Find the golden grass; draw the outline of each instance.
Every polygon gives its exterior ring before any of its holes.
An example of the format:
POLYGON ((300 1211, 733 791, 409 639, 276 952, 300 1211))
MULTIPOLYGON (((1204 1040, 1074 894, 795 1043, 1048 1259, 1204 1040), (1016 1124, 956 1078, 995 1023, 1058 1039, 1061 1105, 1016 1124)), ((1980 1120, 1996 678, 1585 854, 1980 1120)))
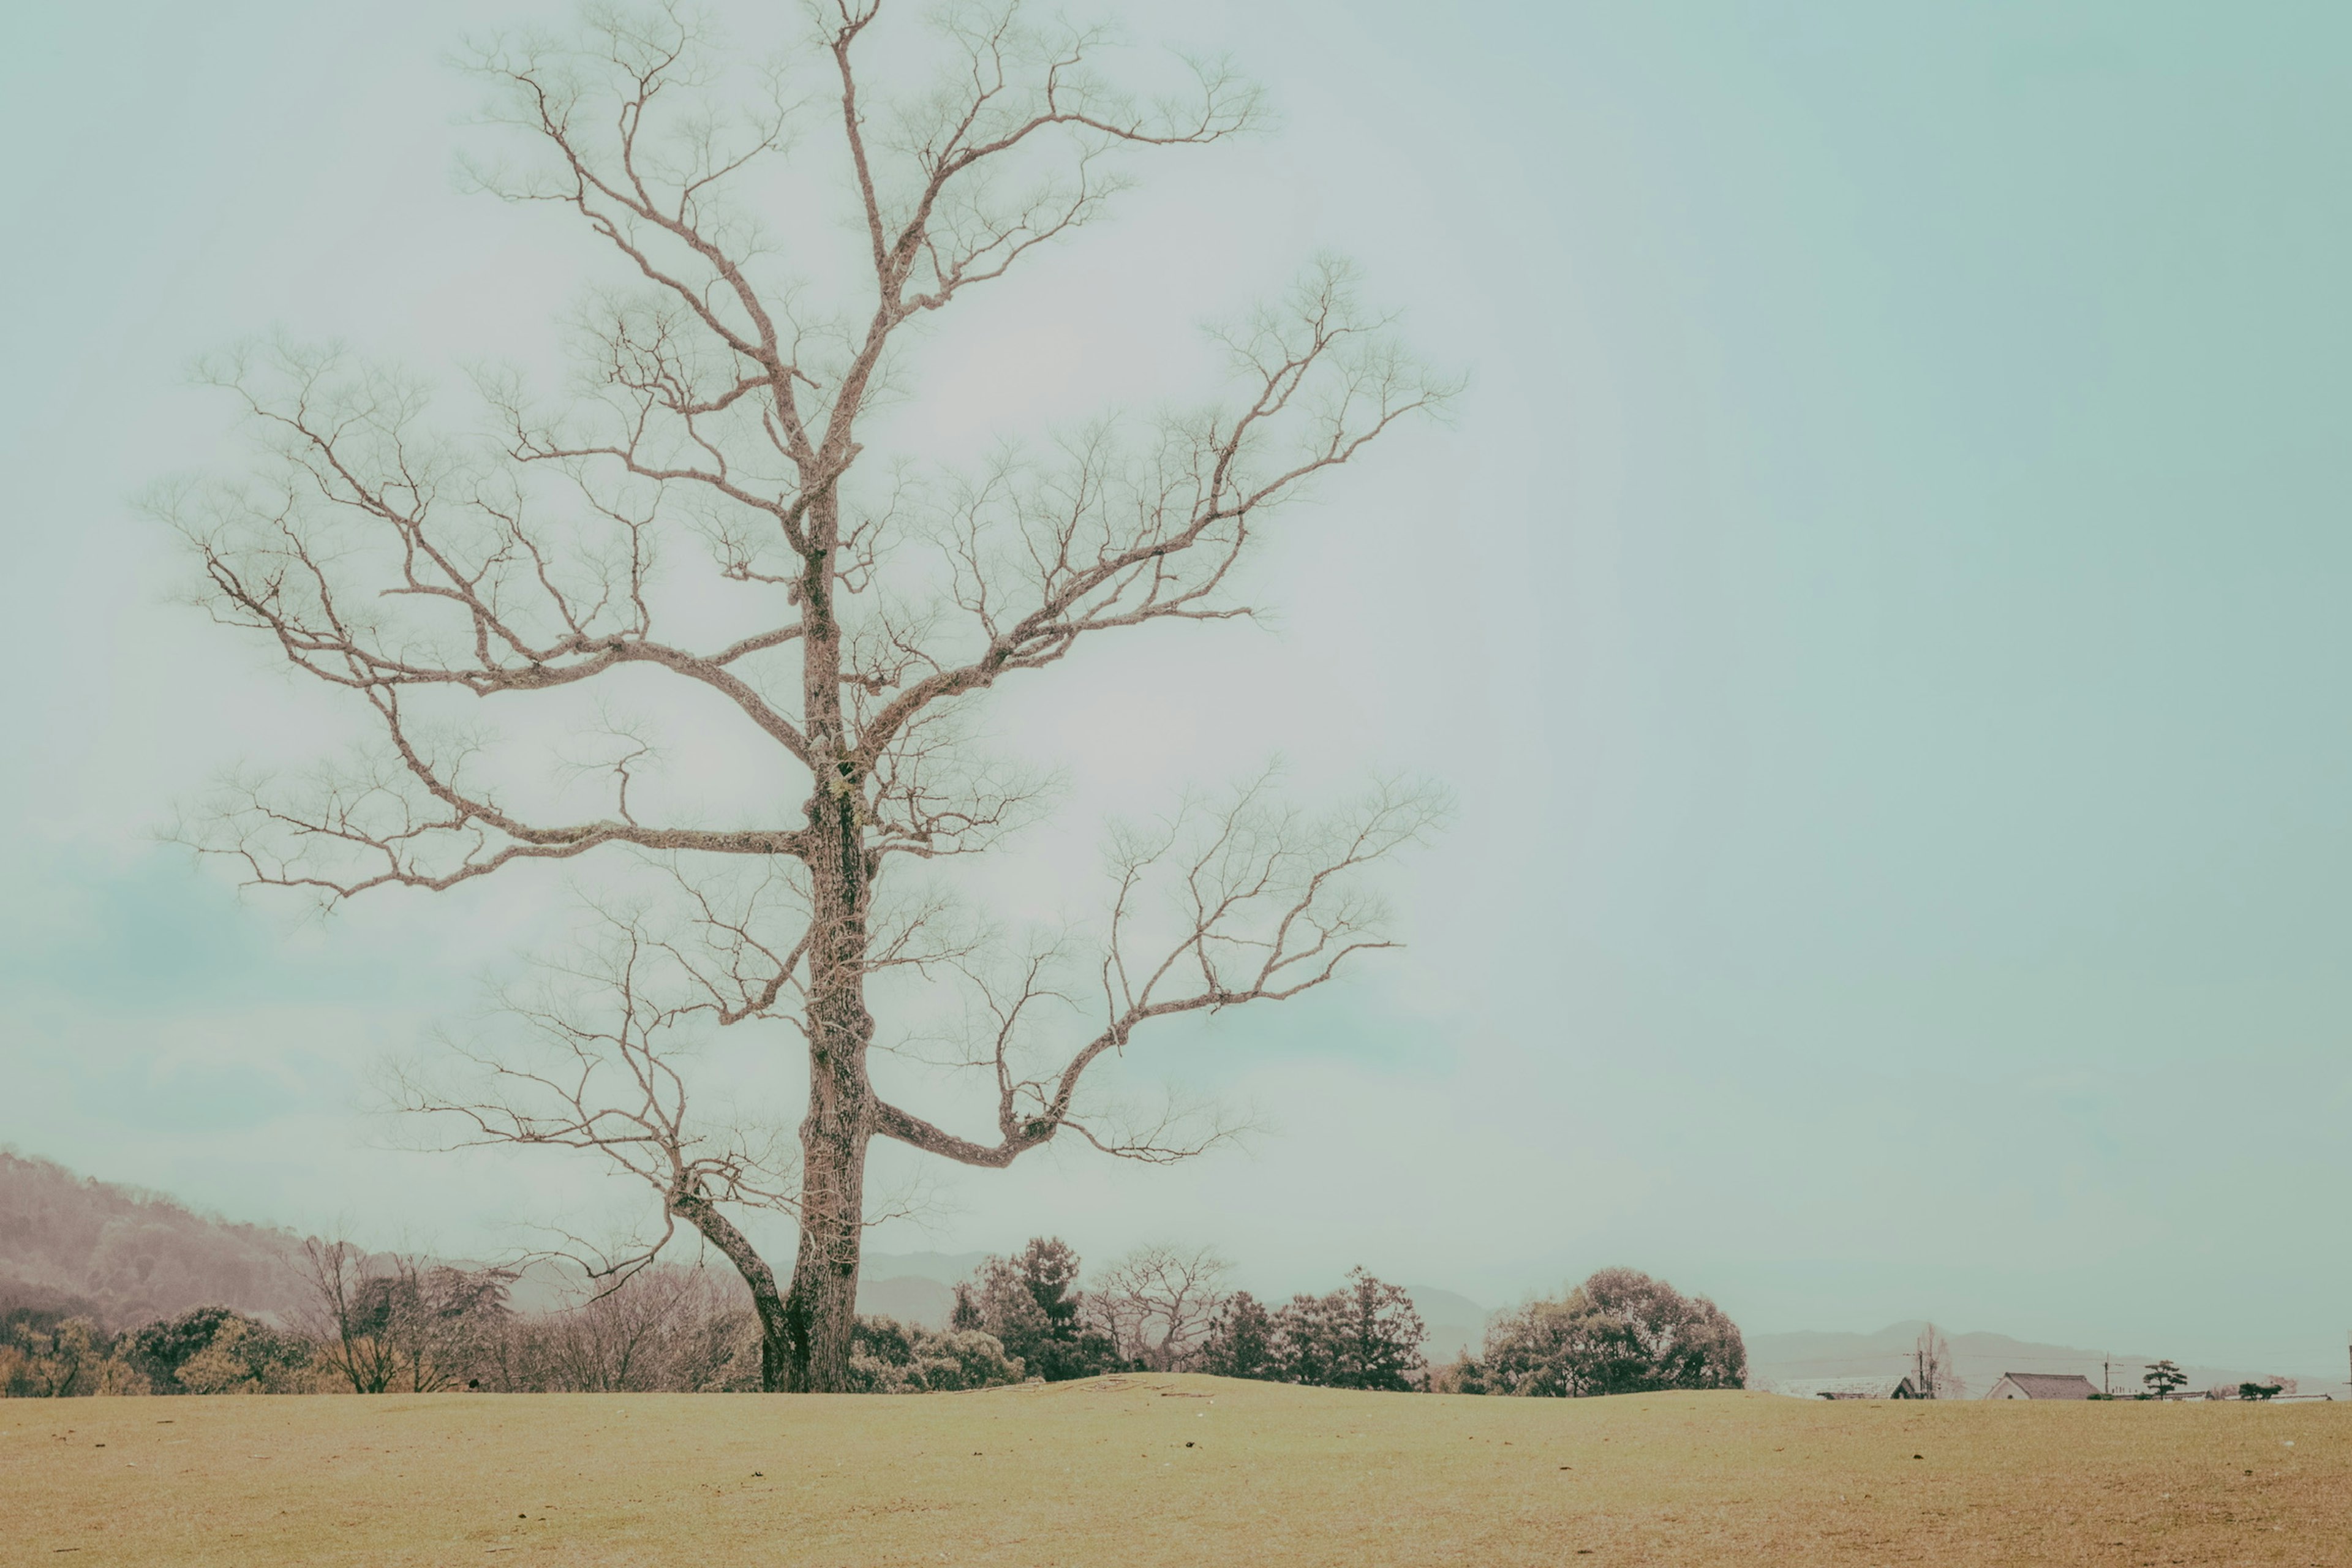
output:
POLYGON ((2352 1563, 2352 1407, 2330 1405, 1803 1402, 1761 1394, 1693 1394, 1571 1401, 1349 1394, 1183 1376, 1150 1376, 935 1396, 328 1396, 0 1402, 0 1562, 52 1564, 388 1565, 541 1562, 565 1564, 2273 1564, 2352 1563))

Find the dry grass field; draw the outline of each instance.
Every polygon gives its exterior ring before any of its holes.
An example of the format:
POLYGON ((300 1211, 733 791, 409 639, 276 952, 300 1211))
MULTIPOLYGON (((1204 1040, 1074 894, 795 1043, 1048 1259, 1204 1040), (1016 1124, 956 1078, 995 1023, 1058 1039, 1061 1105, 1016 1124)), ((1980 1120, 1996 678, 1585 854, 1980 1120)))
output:
POLYGON ((102 1399, 0 1402, 0 1560, 11 1564, 391 1565, 539 1562, 552 1564, 2352 1564, 2352 1406, 1810 1403, 1760 1394, 1683 1394, 1567 1401, 1381 1395, 1160 1375, 913 1397, 478 1396, 102 1399))

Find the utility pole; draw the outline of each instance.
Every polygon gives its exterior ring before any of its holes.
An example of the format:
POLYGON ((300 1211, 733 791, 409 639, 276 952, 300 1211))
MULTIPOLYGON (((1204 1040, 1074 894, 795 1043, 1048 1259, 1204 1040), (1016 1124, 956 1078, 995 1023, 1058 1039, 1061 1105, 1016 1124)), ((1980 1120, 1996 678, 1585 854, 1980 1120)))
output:
POLYGON ((1956 1377, 1952 1354, 1948 1343, 1931 1321, 1925 1326, 1914 1350, 1914 1376, 1923 1398, 1942 1398, 1946 1388, 1953 1389, 1953 1397, 1959 1397, 1960 1386, 1956 1377))
POLYGON ((2111 1379, 2112 1355, 2110 1351, 2103 1352, 2103 1369, 2102 1392, 2112 1399, 2112 1383, 2111 1379))

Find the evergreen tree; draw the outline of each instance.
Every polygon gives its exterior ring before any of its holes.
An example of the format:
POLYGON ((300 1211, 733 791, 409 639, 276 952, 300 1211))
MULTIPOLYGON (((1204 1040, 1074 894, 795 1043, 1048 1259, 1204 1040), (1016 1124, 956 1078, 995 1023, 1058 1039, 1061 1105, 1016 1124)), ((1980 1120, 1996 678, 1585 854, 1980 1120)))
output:
POLYGON ((1084 1296, 1076 1286, 1081 1262, 1076 1253, 1058 1238, 1034 1237, 1016 1258, 990 1258, 969 1282, 959 1286, 950 1325, 956 1331, 980 1331, 995 1337, 1006 1353, 1022 1363, 1028 1375, 1053 1382, 1096 1375, 1121 1365, 1110 1337, 1083 1321, 1084 1296))
POLYGON ((1237 1292, 1223 1304, 1199 1352, 1197 1366, 1202 1371, 1220 1375, 1324 1386, 1401 1391, 1413 1387, 1413 1377, 1424 1365, 1420 1348, 1427 1331, 1405 1291, 1357 1268, 1349 1272, 1347 1285, 1325 1296, 1301 1294, 1272 1312, 1247 1292, 1237 1292))
POLYGON ((1382 1282, 1360 1267, 1349 1271, 1345 1287, 1324 1297, 1298 1296, 1281 1311, 1276 1322, 1277 1336, 1276 1373, 1282 1381, 1323 1386, 1401 1391, 1412 1388, 1412 1375, 1425 1365, 1419 1348, 1427 1331, 1402 1288, 1382 1282))
POLYGON ((1233 1294, 1217 1316, 1199 1353, 1199 1370, 1208 1373, 1240 1378, 1272 1380, 1278 1376, 1279 1345, 1275 1316, 1247 1291, 1233 1294))

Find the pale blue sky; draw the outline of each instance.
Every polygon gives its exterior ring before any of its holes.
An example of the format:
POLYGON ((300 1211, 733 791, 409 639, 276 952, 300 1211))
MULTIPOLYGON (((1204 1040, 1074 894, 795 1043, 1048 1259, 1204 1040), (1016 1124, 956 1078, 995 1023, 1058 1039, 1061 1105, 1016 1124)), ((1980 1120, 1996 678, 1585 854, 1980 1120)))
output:
MULTIPOLYGON (((1352 1264, 1496 1300, 1622 1261, 1710 1292, 1752 1330, 1872 1328, 1896 1318, 2310 1371, 2339 1364, 2352 1289, 2336 1220, 2352 1172, 2348 882, 2347 380, 2352 374, 2345 9, 2330 5, 1349 5, 1131 6, 1144 34, 1234 46, 1285 113, 1278 137, 1170 170, 981 326, 1013 332, 1020 307, 1081 299, 1078 327, 1027 354, 1020 409, 1063 414, 1150 384, 1122 320, 1238 305, 1318 244, 1354 253, 1429 353, 1475 375, 1454 429, 1408 440, 1289 532, 1265 567, 1282 628, 1159 651, 1150 728, 1185 738, 1173 753, 1119 730, 1108 677, 1008 718, 1076 769, 1077 841, 1097 806, 1285 749, 1311 784, 1367 763, 1423 768, 1454 785, 1463 820, 1407 882, 1415 947, 1385 978, 1228 1032, 1181 1070, 1264 1105, 1276 1129, 1252 1151, 1169 1172, 1108 1171, 1076 1156, 955 1181, 928 1246, 995 1247, 1052 1229, 1098 1253, 1154 1235, 1220 1240, 1266 1289, 1306 1288, 1352 1264)), ((142 837, 225 762, 304 743, 317 710, 248 649, 167 605, 171 558, 126 501, 150 478, 219 458, 223 411, 180 386, 190 356, 261 326, 331 332, 429 366, 478 350, 526 354, 583 250, 448 185, 459 89, 433 63, 476 6, 55 6, 5 24, 0 414, 0 515, 10 535, 6 770, 0 1141, 256 1220, 362 1225, 467 1247, 585 1196, 569 1173, 531 1166, 515 1189, 398 1152, 351 1108, 366 1061, 462 1012, 529 912, 488 896, 362 911, 319 930, 234 898, 142 837)), ((940 348, 939 386, 955 389, 986 340, 940 348)))

